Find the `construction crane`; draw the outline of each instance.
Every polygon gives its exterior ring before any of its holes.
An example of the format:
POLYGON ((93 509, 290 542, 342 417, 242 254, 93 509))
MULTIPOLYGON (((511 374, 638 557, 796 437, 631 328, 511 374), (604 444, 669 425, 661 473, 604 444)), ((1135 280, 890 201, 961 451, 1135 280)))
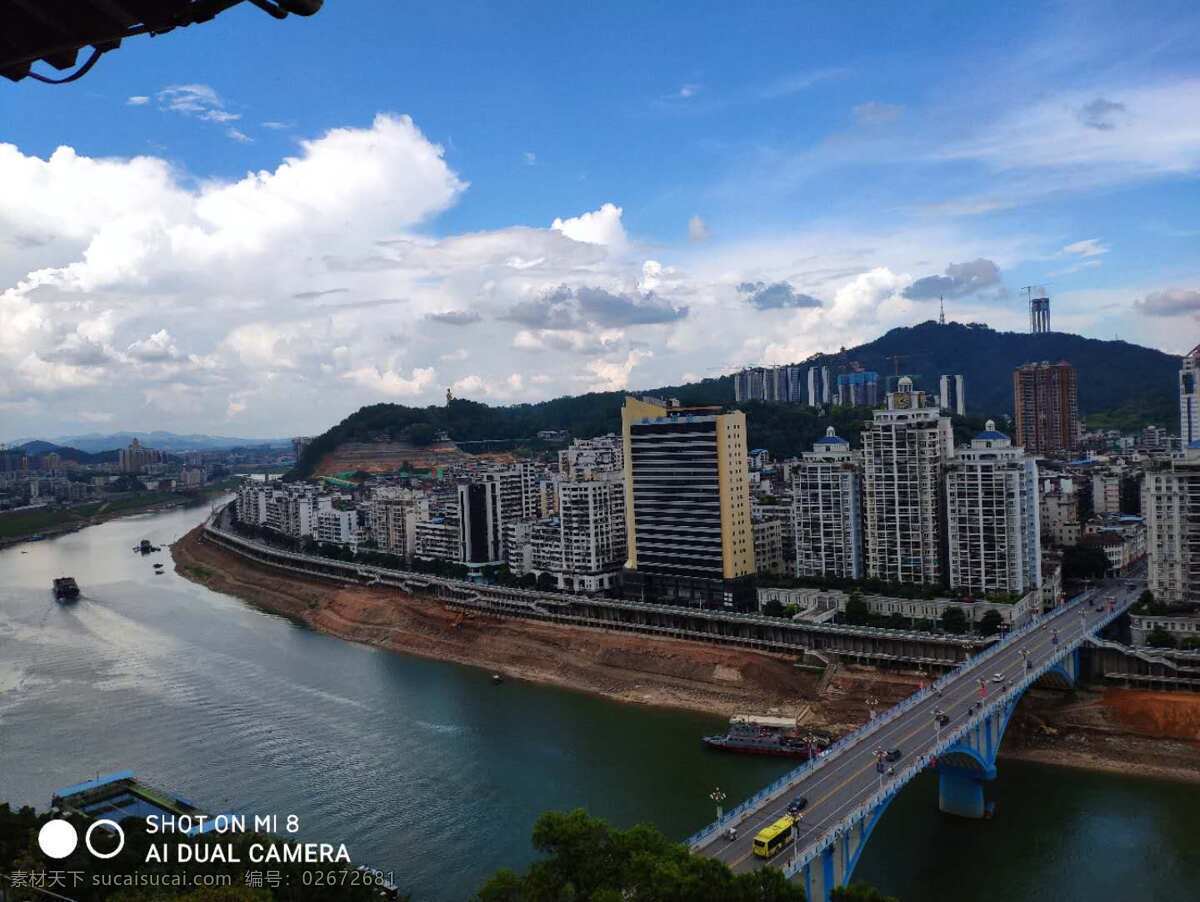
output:
POLYGON ((900 375, 900 365, 901 361, 909 359, 911 355, 903 354, 898 354, 894 355, 889 355, 884 358, 885 359, 893 362, 894 368, 894 374, 897 379, 900 375))

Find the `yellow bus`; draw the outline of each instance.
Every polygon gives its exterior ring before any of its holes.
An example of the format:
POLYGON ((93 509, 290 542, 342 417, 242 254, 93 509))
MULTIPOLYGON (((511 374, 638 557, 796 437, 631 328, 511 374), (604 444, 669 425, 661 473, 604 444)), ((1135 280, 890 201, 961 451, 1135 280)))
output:
POLYGON ((771 858, 794 839, 794 818, 790 816, 784 816, 758 832, 755 837, 753 847, 754 854, 762 859, 771 858))

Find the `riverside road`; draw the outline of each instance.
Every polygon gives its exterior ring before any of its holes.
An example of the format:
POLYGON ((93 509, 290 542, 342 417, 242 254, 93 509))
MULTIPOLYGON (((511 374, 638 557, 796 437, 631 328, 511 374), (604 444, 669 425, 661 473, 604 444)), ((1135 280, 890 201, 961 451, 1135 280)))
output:
POLYGON ((720 860, 739 872, 770 864, 781 867, 789 857, 801 854, 880 789, 883 777, 877 769, 877 751, 901 750, 901 757, 894 765, 897 771, 914 759, 929 755, 945 730, 952 730, 963 722, 977 702, 987 703, 1004 694, 1006 685, 1015 685, 1026 670, 1026 652, 1030 668, 1036 668, 1057 651, 1096 629, 1109 612, 1109 598, 1114 599, 1117 611, 1129 607, 1144 588, 1143 580, 1129 578, 1104 581, 1072 602, 1041 617, 1039 626, 1007 642, 1004 648, 982 661, 964 663, 944 686, 940 696, 933 693, 894 720, 839 751, 788 790, 761 805, 737 823, 737 838, 729 841, 722 832, 701 846, 699 852, 720 860), (802 796, 808 801, 797 828, 797 840, 768 862, 752 854, 755 833, 787 814, 788 804, 802 796), (944 727, 935 723, 935 711, 941 711, 950 718, 944 727))

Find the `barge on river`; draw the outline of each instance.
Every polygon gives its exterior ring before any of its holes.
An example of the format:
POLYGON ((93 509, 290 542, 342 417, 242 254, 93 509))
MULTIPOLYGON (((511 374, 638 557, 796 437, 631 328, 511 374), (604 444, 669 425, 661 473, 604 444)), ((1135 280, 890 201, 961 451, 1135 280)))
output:
POLYGON ((707 747, 723 751, 782 757, 809 758, 817 755, 830 744, 830 737, 822 733, 799 730, 797 718, 772 717, 752 715, 734 715, 730 720, 729 730, 725 734, 705 736, 702 741, 707 747))

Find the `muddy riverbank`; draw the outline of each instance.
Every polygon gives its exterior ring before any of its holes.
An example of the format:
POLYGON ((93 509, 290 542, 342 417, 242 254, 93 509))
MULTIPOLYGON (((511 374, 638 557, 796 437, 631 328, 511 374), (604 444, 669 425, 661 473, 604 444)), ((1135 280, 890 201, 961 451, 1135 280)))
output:
MULTIPOLYGON (((401 653, 477 666, 515 678, 582 691, 622 701, 723 715, 748 711, 799 716, 806 725, 842 732, 853 728, 869 717, 868 701, 880 709, 892 705, 917 689, 923 676, 915 672, 881 672, 870 668, 840 667, 824 674, 796 667, 793 657, 524 620, 460 614, 437 601, 387 589, 345 585, 287 575, 251 563, 221 547, 201 541, 198 527, 172 546, 177 571, 185 577, 331 635, 401 653)), ((1023 700, 1002 746, 1002 758, 1200 783, 1200 696, 1184 693, 1156 693, 1111 689, 1073 692, 1034 691, 1023 700)))

